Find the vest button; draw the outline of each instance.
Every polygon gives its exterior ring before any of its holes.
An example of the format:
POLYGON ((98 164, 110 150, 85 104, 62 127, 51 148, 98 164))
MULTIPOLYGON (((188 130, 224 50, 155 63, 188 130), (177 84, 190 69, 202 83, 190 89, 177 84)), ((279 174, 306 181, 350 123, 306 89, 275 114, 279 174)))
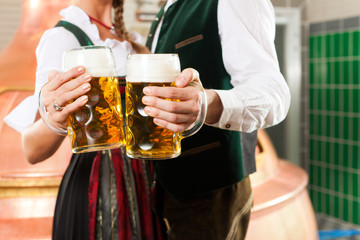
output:
POLYGON ((159 18, 157 17, 156 16, 155 21, 159 21, 159 18))
POLYGON ((152 36, 151 32, 148 36, 149 37, 151 38, 152 36))
POLYGON ((227 129, 231 127, 231 124, 226 124, 226 126, 225 126, 227 129))

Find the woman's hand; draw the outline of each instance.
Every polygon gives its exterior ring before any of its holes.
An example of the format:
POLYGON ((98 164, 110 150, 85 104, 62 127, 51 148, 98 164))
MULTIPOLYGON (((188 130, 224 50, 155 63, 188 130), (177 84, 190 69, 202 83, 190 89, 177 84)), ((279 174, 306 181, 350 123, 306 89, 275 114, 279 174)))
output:
POLYGON ((54 134, 54 129, 49 126, 49 123, 58 130, 66 128, 66 120, 70 113, 78 109, 86 104, 88 98, 85 94, 90 90, 90 84, 91 76, 85 73, 84 67, 77 67, 63 73, 59 73, 55 71, 50 71, 48 78, 49 81, 41 88, 42 99, 42 103, 47 112, 42 114, 46 114, 42 120, 39 120, 27 127, 22 133, 22 143, 24 154, 30 164, 34 164, 43 161, 53 155, 57 150, 65 138, 61 133, 54 134), (54 106, 55 101, 60 109, 56 110, 54 106), (70 104, 69 102, 73 100, 70 104))
POLYGON ((42 102, 47 111, 47 115, 49 123, 55 127, 61 129, 66 129, 66 119, 70 114, 86 104, 89 98, 85 94, 89 91, 91 87, 90 85, 91 75, 85 72, 85 68, 81 66, 72 69, 66 72, 62 73, 54 71, 50 71, 48 78, 49 79, 48 83, 43 86, 41 91, 42 97, 42 102), (74 101, 70 103, 70 101, 74 101))
POLYGON ((141 101, 147 106, 144 108, 146 114, 154 118, 154 123, 161 127, 166 128, 174 132, 182 132, 191 126, 196 120, 199 114, 201 108, 200 103, 201 105, 199 90, 192 86, 188 86, 191 82, 195 80, 199 81, 199 73, 194 69, 189 68, 182 71, 175 83, 176 87, 157 87, 151 86, 145 87, 143 91, 145 95, 141 101), (164 99, 177 99, 181 101, 170 101, 164 99))

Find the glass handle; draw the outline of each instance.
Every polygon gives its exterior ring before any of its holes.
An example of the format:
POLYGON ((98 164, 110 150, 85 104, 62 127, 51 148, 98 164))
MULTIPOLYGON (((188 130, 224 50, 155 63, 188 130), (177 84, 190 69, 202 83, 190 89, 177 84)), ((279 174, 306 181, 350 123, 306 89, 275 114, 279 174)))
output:
POLYGON ((191 86, 195 87, 198 91, 199 95, 199 99, 200 111, 198 115, 197 120, 187 129, 181 134, 182 138, 190 137, 199 131, 203 125, 204 124, 207 112, 207 99, 205 90, 202 85, 200 81, 201 80, 195 79, 187 86, 191 86))
POLYGON ((46 109, 44 105, 43 106, 42 96, 42 92, 41 89, 39 93, 38 106, 40 114, 41 117, 43 121, 47 126, 47 127, 55 133, 59 135, 66 136, 68 132, 67 131, 67 130, 62 128, 53 126, 50 122, 48 118, 48 114, 46 109))

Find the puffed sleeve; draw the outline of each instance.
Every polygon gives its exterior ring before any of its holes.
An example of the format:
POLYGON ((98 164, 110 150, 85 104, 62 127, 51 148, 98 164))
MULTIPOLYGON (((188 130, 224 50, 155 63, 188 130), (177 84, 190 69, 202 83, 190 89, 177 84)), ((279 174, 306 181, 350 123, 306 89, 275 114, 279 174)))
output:
POLYGON ((19 132, 22 132, 23 130, 34 122, 38 111, 38 96, 42 87, 48 80, 48 74, 50 70, 55 70, 61 72, 62 53, 66 50, 80 46, 74 35, 62 27, 56 27, 48 30, 44 32, 36 49, 36 57, 37 61, 36 78, 34 95, 30 96, 24 100, 12 111, 3 119, 5 123, 19 132))

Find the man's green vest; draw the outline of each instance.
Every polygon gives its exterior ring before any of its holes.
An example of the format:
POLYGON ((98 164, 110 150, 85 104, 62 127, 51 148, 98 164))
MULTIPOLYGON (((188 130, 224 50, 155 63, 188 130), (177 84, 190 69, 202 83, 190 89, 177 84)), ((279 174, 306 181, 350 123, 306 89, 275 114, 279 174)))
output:
MULTIPOLYGON (((252 133, 243 133, 216 128, 204 125, 200 131, 193 136, 182 140, 182 153, 179 158, 155 161, 155 168, 158 180, 170 195, 177 199, 187 198, 216 190, 237 183, 249 174, 255 171, 255 160, 254 155, 257 138, 256 131, 252 133)), ((182 69, 191 67, 199 71, 203 86, 208 89, 222 89, 227 90, 232 88, 229 75, 226 71, 223 62, 217 22, 217 12, 218 0, 177 0, 165 13, 155 52, 160 53, 178 53, 182 69)), ((147 43, 147 47, 151 48, 154 32, 163 13, 162 8, 152 26, 147 43)))

